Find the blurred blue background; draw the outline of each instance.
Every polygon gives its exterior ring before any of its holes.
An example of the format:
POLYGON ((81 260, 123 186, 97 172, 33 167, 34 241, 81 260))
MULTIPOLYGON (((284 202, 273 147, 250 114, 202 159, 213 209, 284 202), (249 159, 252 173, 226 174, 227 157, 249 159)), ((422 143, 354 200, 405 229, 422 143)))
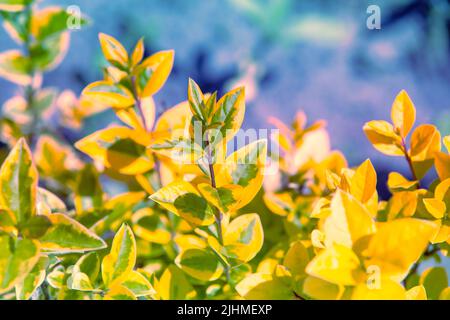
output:
MULTIPOLYGON (((62 90, 68 88, 79 94, 85 85, 102 77, 99 67, 103 61, 97 38, 99 31, 114 35, 130 49, 141 36, 145 36, 146 56, 157 50, 174 48, 176 53, 174 69, 166 85, 156 98, 159 113, 186 98, 187 79, 192 76, 205 91, 219 90, 221 94, 238 83, 247 85, 248 105, 245 127, 267 128, 267 116, 275 116, 289 122, 297 110, 303 109, 311 121, 322 118, 327 120, 333 148, 341 149, 353 166, 368 157, 374 161, 377 171, 384 177, 388 169, 394 167, 406 173, 407 167, 403 159, 385 157, 374 150, 361 131, 364 122, 374 119, 388 119, 393 99, 401 89, 406 89, 416 104, 418 121, 436 123, 444 135, 450 134, 450 67, 449 54, 450 6, 448 0, 407 0, 371 1, 353 0, 345 1, 323 0, 310 1, 292 0, 98 0, 43 0, 43 5, 59 4, 63 6, 76 5, 93 20, 90 26, 73 33, 70 49, 62 65, 45 76, 45 86, 54 86, 62 90), (381 8, 381 30, 370 30, 366 27, 367 7, 373 3, 381 8)), ((14 93, 15 87, 0 78, 0 103, 4 101, 14 93)), ((93 118, 86 130, 91 131, 104 126, 114 118, 102 115, 93 118)), ((16 47, 5 32, 0 31, 0 50, 16 47)))

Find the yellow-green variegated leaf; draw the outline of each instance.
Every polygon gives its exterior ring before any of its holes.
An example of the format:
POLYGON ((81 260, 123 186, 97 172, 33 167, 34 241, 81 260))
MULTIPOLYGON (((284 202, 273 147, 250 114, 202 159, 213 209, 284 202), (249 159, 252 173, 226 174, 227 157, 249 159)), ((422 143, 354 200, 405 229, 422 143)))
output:
POLYGON ((196 226, 203 226, 212 224, 214 221, 214 212, 207 202, 194 187, 193 185, 188 182, 181 180, 177 180, 162 188, 149 197, 154 201, 158 203, 166 209, 178 215, 190 223, 196 226))
POLYGON ((378 120, 368 122, 364 125, 363 129, 368 139, 377 150, 384 154, 394 156, 400 156, 404 155, 404 153, 400 146, 401 144, 401 137, 394 132, 393 126, 389 123, 385 121, 378 120))
POLYGON ((397 96, 392 106, 391 113, 391 117, 395 128, 400 134, 404 139, 408 134, 414 125, 416 114, 416 110, 413 103, 405 90, 402 90, 397 96))
POLYGON ((197 249, 193 248, 184 251, 179 254, 175 260, 176 265, 182 270, 191 276, 202 281, 213 281, 217 279, 221 276, 223 271, 223 267, 219 261, 214 253, 210 252, 205 249, 197 249))
POLYGON ((379 224, 377 232, 372 237, 365 253, 368 258, 365 262, 365 266, 377 266, 381 271, 383 275, 397 281, 401 281, 407 274, 410 268, 420 257, 437 231, 435 224, 429 221, 412 218, 402 218, 379 224))
POLYGON ((126 279, 133 269, 136 261, 136 242, 131 229, 128 225, 124 224, 117 232, 113 240, 110 253, 104 257, 102 264, 102 276, 104 284, 108 287, 111 287, 122 282, 126 279))
POLYGON ((16 298, 19 300, 28 300, 33 294, 38 287, 42 284, 45 279, 46 275, 46 268, 48 264, 48 257, 44 256, 41 256, 38 262, 22 281, 16 284, 15 288, 16 294, 16 298))
POLYGON ((25 278, 37 263, 39 259, 39 255, 40 251, 38 242, 34 240, 24 239, 12 239, 8 236, 0 236, 0 294, 8 291, 25 278))
POLYGON ((351 248, 356 241, 375 232, 375 224, 368 210, 352 195, 343 191, 338 190, 333 197, 330 208, 331 208, 331 213, 325 220, 323 226, 323 233, 324 231, 326 241, 330 243, 337 243, 351 248))
POLYGON ((0 54, 0 76, 10 81, 23 86, 30 84, 32 80, 29 74, 30 64, 29 59, 22 55, 20 51, 16 50, 10 50, 0 54))
POLYGON ((189 300, 197 298, 197 293, 187 279, 183 272, 179 268, 174 265, 169 265, 165 270, 161 277, 159 281, 158 288, 158 292, 162 300, 189 300))
POLYGON ((238 261, 239 262, 247 262, 255 257, 262 247, 264 238, 263 228, 258 214, 254 213, 250 214, 245 214, 236 218, 224 228, 223 237, 223 243, 226 255, 229 259, 238 261))
POLYGON ((137 72, 136 79, 138 86, 138 91, 141 97, 148 97, 153 95, 159 91, 166 81, 172 69, 174 58, 174 51, 172 50, 158 52, 145 59, 138 68, 139 71, 137 72))
POLYGON ((267 141, 263 139, 249 144, 241 148, 227 157, 224 165, 219 164, 215 166, 219 169, 216 178, 217 187, 220 187, 228 185, 237 185, 242 187, 241 196, 237 199, 237 203, 234 207, 235 210, 241 208, 250 202, 255 196, 261 188, 264 176, 267 148, 267 141))
POLYGON ((4 11, 15 12, 22 11, 25 7, 27 5, 31 3, 33 1, 31 0, 0 0, 0 10, 4 11))
POLYGON ((73 290, 84 291, 94 291, 94 288, 92 283, 89 278, 85 273, 81 272, 73 272, 72 274, 67 281, 67 285, 69 289, 73 290))
POLYGON ((78 141, 75 146, 81 151, 85 153, 98 162, 107 167, 126 175, 134 175, 146 172, 153 168, 154 162, 151 154, 151 150, 147 149, 151 142, 151 137, 144 133, 125 127, 117 127, 113 126, 96 132, 78 141))
POLYGON ((239 204, 238 200, 242 197, 243 191, 243 187, 236 185, 226 185, 216 188, 207 183, 202 183, 197 186, 200 192, 205 199, 210 203, 220 210, 221 212, 226 213, 236 210, 239 204))
POLYGON ((220 124, 218 128, 211 132, 210 140, 215 144, 216 144, 222 140, 228 141, 236 135, 242 124, 245 112, 245 87, 239 87, 225 94, 217 103, 213 112, 211 123, 216 123, 220 124))
POLYGON ((151 209, 147 207, 148 208, 143 208, 135 212, 132 217, 132 226, 134 234, 138 237, 146 241, 161 244, 166 244, 170 242, 171 238, 171 234, 168 228, 169 222, 166 216, 162 215, 158 212, 151 209))
POLYGON ((132 106, 135 102, 133 95, 127 88, 121 85, 117 84, 107 81, 96 81, 86 86, 82 93, 83 96, 88 98, 92 101, 115 108, 126 108, 132 106))
POLYGON ((108 62, 117 67, 123 68, 127 67, 128 63, 128 54, 127 52, 120 42, 113 37, 109 35, 103 33, 99 33, 99 37, 101 48, 105 57, 108 62))
POLYGON ((66 253, 67 252, 81 252, 93 250, 98 250, 106 247, 106 243, 97 235, 75 220, 61 213, 55 213, 47 216, 51 223, 51 226, 43 236, 39 238, 42 249, 52 252, 66 253))
POLYGON ((105 294, 104 300, 137 300, 137 298, 130 289, 126 288, 125 286, 119 285, 115 285, 114 287, 110 288, 106 295, 105 294))
POLYGON ((156 293, 155 289, 153 287, 146 277, 137 271, 131 271, 124 280, 121 285, 132 291, 135 296, 138 297, 150 295, 152 295, 156 293))
POLYGON ((235 288, 239 295, 245 299, 250 300, 290 300, 294 298, 294 294, 292 288, 281 279, 274 275, 268 274, 256 273, 245 277, 242 281, 237 284, 235 288))
POLYGON ((15 219, 18 224, 25 223, 31 216, 35 215, 36 207, 36 198, 38 178, 38 173, 36 168, 33 163, 30 149, 22 137, 9 154, 3 163, 0 170, 0 205, 14 213, 15 219))
POLYGON ((358 281, 363 271, 361 267, 359 257, 349 248, 339 244, 335 244, 319 252, 311 261, 307 266, 306 271, 311 276, 339 285, 355 285, 358 281))
POLYGON ((204 98, 203 94, 199 86, 193 79, 189 78, 188 83, 188 100, 190 108, 191 111, 193 115, 196 115, 199 119, 204 120, 206 119, 206 110, 204 110, 204 103, 203 105, 204 98))
POLYGON ((99 255, 95 252, 91 252, 89 253, 84 255, 78 260, 73 269, 73 272, 79 272, 83 273, 88 276, 89 279, 91 283, 95 282, 99 274, 101 265, 99 255))

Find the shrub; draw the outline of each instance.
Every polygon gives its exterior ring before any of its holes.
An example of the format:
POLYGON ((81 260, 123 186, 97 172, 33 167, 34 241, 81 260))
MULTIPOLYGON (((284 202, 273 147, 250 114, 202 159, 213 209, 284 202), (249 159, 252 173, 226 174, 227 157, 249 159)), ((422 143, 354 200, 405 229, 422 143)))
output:
MULTIPOLYGON (((0 54, 0 75, 18 85, 22 92, 5 103, 1 120, 2 140, 12 148, 0 168, 0 298, 5 299, 388 299, 449 299, 447 273, 443 267, 432 267, 422 272, 420 265, 428 259, 446 259, 450 241, 450 225, 448 213, 450 205, 450 154, 441 151, 441 142, 450 153, 450 137, 443 137, 432 124, 419 125, 413 131, 416 109, 404 90, 397 96, 392 107, 392 124, 386 121, 370 121, 362 128, 375 148, 386 155, 404 157, 411 172, 411 180, 396 172, 389 173, 388 186, 393 196, 380 202, 377 191, 377 174, 369 158, 356 168, 350 168, 341 152, 331 150, 323 120, 308 125, 305 114, 298 112, 291 127, 274 118, 269 119, 280 130, 268 140, 256 140, 227 153, 227 147, 239 131, 245 115, 245 89, 237 87, 218 99, 217 92, 205 94, 193 79, 188 80, 187 100, 167 110, 157 120, 153 97, 163 86, 170 74, 174 59, 174 51, 161 51, 145 58, 143 38, 129 53, 115 37, 99 34, 101 48, 108 65, 104 71, 104 79, 87 85, 79 98, 68 90, 58 94, 55 90, 41 87, 43 73, 61 62, 69 42, 68 13, 57 7, 38 9, 30 1, 0 2, 0 11, 8 32, 22 47, 23 51, 11 50, 0 54), (86 117, 107 109, 113 110, 121 125, 110 125, 72 144, 59 135, 60 126, 72 130, 80 130, 86 117), (101 178, 106 176, 123 184, 128 191, 112 195, 105 191, 101 178), (276 154, 268 153, 268 143, 278 145, 282 153, 275 174, 264 175, 276 154), (433 166, 439 177, 426 189, 422 180, 433 166)), ((83 16, 80 21, 84 25, 88 20, 83 16)))

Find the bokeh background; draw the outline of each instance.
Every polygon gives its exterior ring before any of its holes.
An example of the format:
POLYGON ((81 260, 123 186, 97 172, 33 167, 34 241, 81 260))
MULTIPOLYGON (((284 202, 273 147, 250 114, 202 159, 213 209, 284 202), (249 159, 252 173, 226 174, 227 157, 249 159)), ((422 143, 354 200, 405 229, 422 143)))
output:
MULTIPOLYGON (((369 120, 389 118, 392 101, 400 89, 406 89, 416 104, 418 121, 436 123, 443 134, 450 134, 450 62, 449 57, 450 5, 448 0, 395 0, 377 1, 350 0, 346 1, 324 0, 119 0, 46 0, 44 4, 76 5, 91 18, 91 25, 73 33, 70 49, 62 65, 45 76, 44 86, 54 86, 61 90, 70 88, 79 94, 85 85, 102 77, 99 67, 103 62, 96 34, 103 32, 114 35, 130 49, 141 36, 145 36, 146 56, 157 50, 174 48, 176 53, 174 69, 165 87, 156 97, 158 113, 185 99, 188 77, 195 79, 205 91, 219 90, 221 94, 239 83, 247 86, 248 106, 244 127, 268 128, 267 116, 275 116, 289 123, 297 110, 304 109, 310 120, 327 119, 333 148, 342 150, 353 166, 370 157, 380 175, 380 190, 384 192, 384 182, 389 167, 407 174, 407 167, 403 159, 389 158, 377 153, 366 139, 362 131, 363 123, 369 120), (367 7, 373 3, 381 8, 381 30, 370 30, 366 27, 367 7)), ((91 118, 80 137, 114 121, 112 115, 102 114, 91 118)), ((13 95, 15 87, 0 78, 0 104, 13 95)), ((16 46, 2 29, 0 33, 0 51, 16 46)))

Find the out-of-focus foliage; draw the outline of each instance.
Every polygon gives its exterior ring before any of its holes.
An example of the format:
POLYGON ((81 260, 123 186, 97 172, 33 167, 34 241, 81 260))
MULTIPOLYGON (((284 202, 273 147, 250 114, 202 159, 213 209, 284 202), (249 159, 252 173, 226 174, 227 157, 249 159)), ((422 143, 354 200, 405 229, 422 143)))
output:
MULTIPOLYGON (((411 171, 411 179, 392 171, 387 184, 393 196, 387 201, 379 201, 377 190, 377 173, 369 159, 356 168, 349 168, 344 155, 331 149, 324 121, 308 125, 304 113, 297 113, 291 127, 274 118, 269 121, 279 129, 269 142, 280 147, 281 157, 268 152, 269 140, 254 140, 229 153, 226 146, 238 135, 245 115, 245 88, 238 87, 218 98, 217 92, 205 93, 192 78, 187 83, 187 99, 156 117, 154 95, 161 90, 172 69, 175 54, 172 50, 160 51, 146 57, 142 38, 130 52, 113 36, 99 34, 100 45, 107 64, 103 79, 87 85, 79 98, 69 91, 41 88, 43 74, 60 63, 68 44, 69 34, 66 21, 71 16, 60 8, 41 8, 31 1, 0 1, 0 8, 5 28, 22 48, 0 54, 0 75, 18 85, 21 90, 2 107, 1 138, 11 149, 0 169, 0 299, 303 299, 449 299, 448 276, 444 268, 434 267, 420 273, 420 264, 429 259, 446 259, 449 250, 450 138, 442 136, 432 124, 415 126, 416 109, 405 90, 396 97, 391 111, 392 123, 380 120, 366 123, 363 130, 375 148, 386 155, 404 157, 411 171), (121 124, 108 126, 81 139, 73 147, 59 133, 59 125, 68 130, 79 130, 88 116, 110 108, 121 124), (123 185, 128 191, 112 195, 105 191, 102 179, 106 177, 123 185), (422 187, 421 180, 434 167, 439 178, 428 188, 422 187)), ((80 26, 86 22, 86 17, 79 17, 80 26)))

